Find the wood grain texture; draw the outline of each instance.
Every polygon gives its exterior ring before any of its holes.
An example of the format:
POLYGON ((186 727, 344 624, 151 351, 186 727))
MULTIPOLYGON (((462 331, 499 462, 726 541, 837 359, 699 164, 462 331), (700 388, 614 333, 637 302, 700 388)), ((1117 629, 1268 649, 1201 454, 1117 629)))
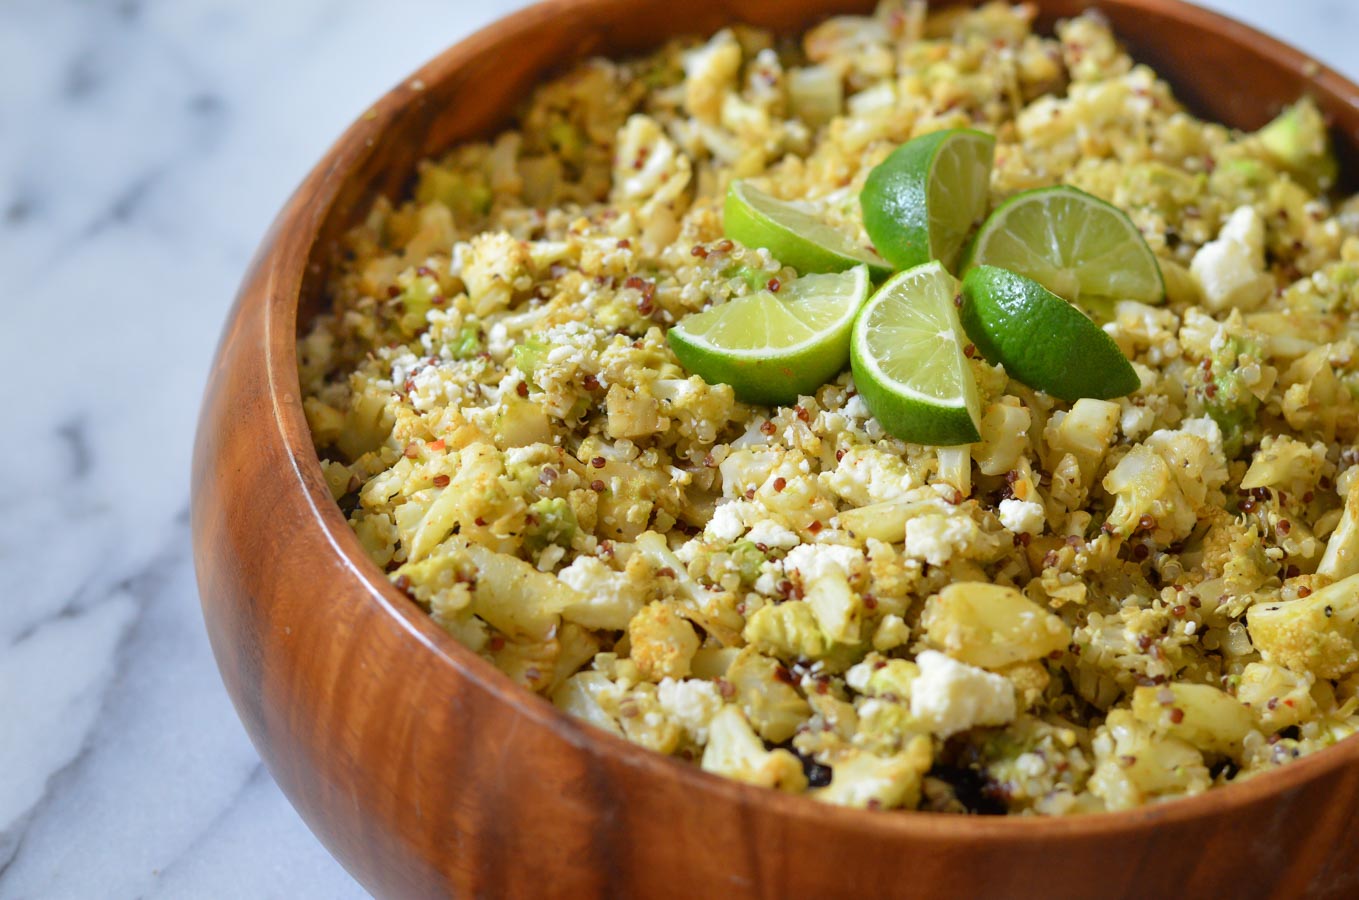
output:
MULTIPOLYGON (((323 842, 361 882, 380 897, 548 897, 1127 896, 1355 896, 1359 891, 1359 740, 1352 740, 1248 783, 1156 808, 1068 820, 986 819, 852 811, 721 780, 568 719, 456 644, 367 561, 325 488, 300 405, 294 339, 318 308, 327 248, 379 192, 400 192, 418 159, 501 125, 531 84, 583 54, 641 51, 672 34, 709 31, 737 19, 791 31, 833 12, 868 8, 855 0, 560 0, 516 14, 450 49, 381 100, 341 138, 288 202, 255 258, 221 342, 204 403, 194 461, 193 529, 201 599, 215 655, 241 717, 274 777, 323 842)), ((1193 109, 1231 124, 1254 128, 1306 89, 1330 115, 1352 178, 1359 146, 1359 89, 1248 28, 1170 0, 1048 0, 1038 3, 1045 23, 1092 5, 1105 13, 1137 56, 1165 74, 1193 109)))

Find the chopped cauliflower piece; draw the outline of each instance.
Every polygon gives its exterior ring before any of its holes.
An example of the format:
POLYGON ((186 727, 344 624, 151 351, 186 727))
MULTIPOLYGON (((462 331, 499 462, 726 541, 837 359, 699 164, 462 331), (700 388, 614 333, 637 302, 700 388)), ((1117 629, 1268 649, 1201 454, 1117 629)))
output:
POLYGON ((741 47, 730 29, 724 29, 717 32, 707 43, 685 53, 682 61, 685 73, 685 107, 690 114, 704 121, 716 122, 720 115, 723 97, 737 79, 742 61, 741 47))
POLYGON ((754 732, 743 713, 737 707, 728 705, 723 707, 709 722, 709 738, 700 763, 704 770, 749 783, 791 792, 800 792, 806 788, 807 782, 801 764, 796 755, 784 749, 766 750, 763 743, 754 732))
POLYGON ((1088 787, 1111 810, 1128 809, 1164 795, 1190 795, 1199 793, 1211 786, 1211 778, 1200 752, 1187 742, 1174 737, 1158 737, 1151 726, 1139 720, 1128 710, 1114 709, 1097 731, 1093 744, 1097 762, 1088 787))
POLYGON ((611 197, 614 202, 640 204, 645 209, 654 209, 658 204, 673 203, 681 199, 691 177, 691 162, 666 135, 660 125, 648 116, 637 114, 630 117, 618 135, 614 187, 611 197))
POLYGON ((1312 716, 1316 710, 1316 703, 1311 693, 1315 680, 1310 674, 1294 672, 1281 666, 1263 662, 1252 662, 1243 667, 1237 689, 1237 699, 1250 708, 1258 717, 1267 732, 1275 732, 1300 723, 1312 716))
POLYGON ((1359 573, 1300 598, 1288 601, 1266 602, 1252 606, 1246 615, 1251 638, 1267 662, 1274 662, 1298 674, 1311 674, 1320 678, 1338 679, 1359 668, 1359 573))
POLYGON ((630 620, 627 629, 631 645, 630 657, 638 666, 642 676, 657 683, 665 678, 684 678, 690 673, 690 663, 700 644, 699 639, 690 623, 678 615, 670 603, 659 601, 647 605, 630 620))
POLYGON ((585 671, 568 678, 552 695, 554 705, 580 719, 619 736, 623 736, 623 731, 609 708, 616 708, 619 691, 617 687, 607 676, 599 672, 585 671))
POLYGON ((1318 567, 1318 573, 1334 579, 1347 579, 1351 576, 1359 573, 1359 478, 1352 478, 1341 516, 1327 543, 1323 557, 1318 567))
POLYGON ((1228 477, 1220 430, 1213 420, 1205 418, 1185 421, 1179 430, 1162 430, 1155 432, 1125 456, 1103 481, 1104 488, 1118 498, 1106 524, 1119 533, 1127 535, 1139 530, 1148 531, 1158 543, 1167 544, 1190 535, 1210 495, 1223 485, 1228 477))
POLYGON ((801 599, 762 607, 748 619, 742 635, 745 640, 763 651, 784 658, 819 659, 829 650, 829 643, 811 606, 801 599))
POLYGON ((735 692, 733 699, 742 709, 750 723, 761 737, 774 743, 786 741, 794 735, 798 728, 811 715, 808 703, 790 683, 792 679, 780 662, 757 652, 751 646, 742 650, 731 663, 723 677, 735 692))
POLYGON ((902 807, 913 808, 918 802, 922 777, 931 765, 932 755, 928 738, 917 735, 900 755, 886 757, 860 750, 851 750, 846 756, 836 760, 830 785, 812 792, 813 796, 825 802, 848 806, 886 809, 902 807))
POLYGON ((927 601, 921 620, 926 640, 954 659, 987 669, 996 669, 1066 651, 1072 631, 1060 618, 1044 609, 1012 587, 982 583, 953 582, 927 601))
POLYGON ((1015 468, 1029 443, 1032 415, 1028 409, 1011 402, 998 402, 989 403, 982 416, 980 426, 981 442, 973 447, 972 454, 979 470, 986 475, 1000 475, 1015 468))
POLYGON ((1142 686, 1135 689, 1132 701, 1133 716, 1165 735, 1181 739, 1203 751, 1241 757, 1243 739, 1258 726, 1255 717, 1241 701, 1210 685, 1187 683, 1178 683, 1158 687, 1142 686))
POLYGON ((1037 535, 1044 529, 1046 512, 1040 503, 1012 498, 1006 498, 998 505, 998 515, 1002 524, 1009 530, 1017 534, 1037 535))

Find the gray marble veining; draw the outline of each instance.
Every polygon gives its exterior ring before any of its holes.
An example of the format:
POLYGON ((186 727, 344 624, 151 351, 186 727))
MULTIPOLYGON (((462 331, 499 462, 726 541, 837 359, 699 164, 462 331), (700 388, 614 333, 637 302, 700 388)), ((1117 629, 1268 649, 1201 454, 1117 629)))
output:
MULTIPOLYGON (((219 0, 12 0, 0 6, 0 255, 3 278, 0 358, 9 361, 0 463, 5 504, 0 530, 0 897, 347 897, 363 892, 324 851, 279 793, 237 722, 213 665, 197 606, 187 531, 188 468, 194 421, 212 350, 243 268, 274 212, 335 135, 376 96, 446 44, 524 1, 410 0, 380 4, 325 0, 248 4, 219 0)), ((1268 30, 1358 78, 1351 45, 1359 29, 1359 11, 1341 0, 1219 0, 1212 5, 1268 30)))

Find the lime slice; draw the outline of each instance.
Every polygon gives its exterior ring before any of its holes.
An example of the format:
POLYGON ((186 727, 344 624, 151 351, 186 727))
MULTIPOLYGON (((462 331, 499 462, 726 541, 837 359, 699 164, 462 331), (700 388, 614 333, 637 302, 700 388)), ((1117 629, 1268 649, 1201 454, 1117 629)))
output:
POLYGON ((860 197, 866 231, 880 254, 899 268, 909 268, 937 258, 952 271, 965 240, 987 211, 995 142, 994 136, 970 129, 953 129, 922 135, 901 146, 870 172, 860 197))
POLYGON ((856 384, 869 409, 887 431, 902 440, 931 445, 957 445, 979 440, 979 402, 974 376, 963 350, 962 331, 954 304, 959 285, 937 260, 896 275, 879 289, 860 312, 855 321, 851 343, 851 364, 856 384))
POLYGON ((868 265, 876 278, 890 274, 891 267, 871 249, 857 245, 849 235, 809 213, 797 204, 777 199, 744 181, 736 180, 731 183, 725 200, 723 225, 726 236, 747 246, 765 248, 779 261, 796 269, 801 273, 826 273, 843 271, 858 265, 868 265))
POLYGON ((850 332, 855 314, 867 296, 870 284, 868 269, 862 265, 843 273, 805 275, 789 283, 776 294, 765 289, 684 318, 668 332, 668 341, 683 366, 710 383, 729 383, 743 402, 775 405, 795 402, 800 395, 812 394, 844 369, 848 360, 850 332))
POLYGON ((1023 383, 1069 402, 1081 398, 1109 399, 1130 393, 1139 387, 1140 379, 1111 337, 1075 307, 1029 278, 993 266, 981 265, 970 269, 963 280, 962 325, 984 358, 1004 366, 1009 374, 1023 383))
POLYGON ((1089 297, 1157 303, 1164 301, 1165 291, 1159 264, 1138 230, 1124 212, 1102 200, 1073 187, 1063 185, 1024 191, 1009 199, 993 212, 977 233, 965 266, 990 265, 1007 269, 1037 281, 1052 292, 1074 303, 1089 297))

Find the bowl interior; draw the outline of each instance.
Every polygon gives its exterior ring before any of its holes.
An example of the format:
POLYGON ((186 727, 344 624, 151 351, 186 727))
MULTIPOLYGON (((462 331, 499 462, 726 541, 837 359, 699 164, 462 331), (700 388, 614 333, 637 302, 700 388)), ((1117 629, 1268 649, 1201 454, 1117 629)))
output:
MULTIPOLYGON (((400 199, 409 191, 416 163, 466 140, 487 137, 511 122, 522 98, 545 77, 593 54, 617 56, 643 52, 676 35, 705 35, 736 20, 792 34, 833 13, 870 11, 872 0, 729 0, 685 9, 669 0, 548 0, 478 34, 434 60, 379 101, 347 132, 301 192, 312 190, 312 238, 298 294, 272 296, 270 316, 282 333, 304 332, 326 304, 324 290, 339 236, 359 222, 378 195, 400 199), (512 34, 516 52, 506 52, 505 41, 512 34)), ((1136 60, 1148 64, 1169 81, 1182 102, 1200 116, 1243 129, 1256 129, 1303 93, 1310 93, 1329 117, 1348 187, 1354 187, 1359 161, 1359 89, 1292 50, 1244 26, 1173 0, 1042 0, 1038 28, 1049 33, 1057 20, 1094 8, 1107 17, 1136 60)), ((325 489, 300 404, 294 347, 289 346, 271 360, 277 384, 293 385, 279 410, 295 457, 313 491, 313 501, 335 544, 359 574, 392 602, 409 607, 400 614, 455 658, 471 657, 388 585, 382 573, 367 559, 325 489)), ((1314 757, 1291 765, 1293 781, 1321 762, 1314 757)), ((1253 796, 1266 788, 1256 783, 1241 788, 1253 796)))

